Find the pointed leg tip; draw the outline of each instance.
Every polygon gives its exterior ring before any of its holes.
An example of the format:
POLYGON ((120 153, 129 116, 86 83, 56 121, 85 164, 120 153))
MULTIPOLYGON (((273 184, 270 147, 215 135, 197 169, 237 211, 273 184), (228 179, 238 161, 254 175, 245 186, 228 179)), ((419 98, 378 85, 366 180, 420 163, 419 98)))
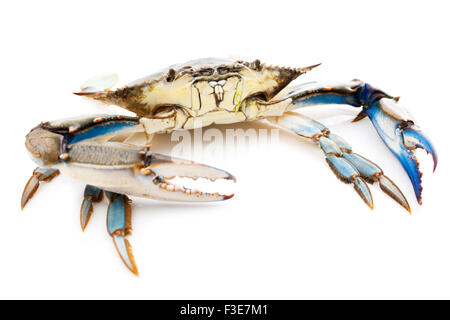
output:
POLYGON ((113 234, 112 237, 117 251, 122 260, 125 265, 134 275, 139 276, 138 270, 136 265, 129 241, 122 236, 123 235, 113 234))
POLYGON ((130 261, 130 265, 129 265, 126 263, 125 263, 127 267, 134 275, 138 277, 140 276, 139 273, 137 266, 135 262, 133 254, 131 250, 131 246, 128 241, 129 240, 126 240, 128 248, 127 247, 128 251, 127 253, 130 261))
POLYGON ((84 232, 90 220, 93 210, 93 200, 92 196, 88 196, 90 197, 85 197, 81 205, 80 212, 80 225, 83 232, 84 232))
POLYGON ((408 212, 411 216, 412 213, 411 209, 408 203, 405 203, 403 206, 408 212))
POLYGON ((23 210, 23 209, 30 199, 33 197, 39 186, 39 178, 34 174, 33 174, 28 181, 23 190, 21 198, 21 210, 23 210))
POLYGON ((401 191, 397 186, 391 179, 386 176, 382 174, 382 175, 379 176, 379 183, 381 190, 399 204, 404 208, 411 214, 411 211, 410 206, 406 198, 401 191))
POLYGON ((373 209, 373 199, 369 188, 367 184, 361 177, 357 177, 354 181, 354 188, 355 190, 361 198, 372 211, 373 209))
POLYGON ((130 269, 130 270, 136 277, 140 277, 139 273, 137 268, 133 269, 130 269))
POLYGON ((29 199, 23 199, 22 197, 20 206, 21 208, 21 210, 22 212, 25 207, 28 201, 31 197, 27 198, 29 199))
POLYGON ((85 232, 85 230, 87 226, 89 219, 85 220, 84 221, 82 216, 80 219, 80 225, 82 232, 85 232))
POLYGON ((410 207, 408 203, 404 203, 406 204, 401 204, 404 209, 407 210, 410 215, 412 214, 411 208, 410 207))

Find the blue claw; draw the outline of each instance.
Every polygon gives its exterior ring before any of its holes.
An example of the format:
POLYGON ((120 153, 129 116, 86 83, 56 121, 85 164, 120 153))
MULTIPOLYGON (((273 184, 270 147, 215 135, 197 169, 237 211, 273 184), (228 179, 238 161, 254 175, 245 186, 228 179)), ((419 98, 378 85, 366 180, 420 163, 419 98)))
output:
POLYGON ((413 186, 418 203, 422 203, 421 193, 422 191, 421 178, 422 174, 419 169, 419 164, 415 155, 416 148, 422 148, 432 155, 434 163, 434 168, 436 168, 438 157, 435 149, 431 143, 421 132, 411 119, 407 112, 400 107, 397 103, 397 99, 385 95, 379 99, 370 99, 366 101, 364 110, 372 122, 379 135, 391 151, 398 158, 408 175, 413 186))
POLYGON ((134 259, 129 242, 125 237, 130 233, 131 227, 131 210, 130 201, 127 196, 120 194, 105 192, 105 196, 109 199, 110 203, 108 209, 107 227, 109 233, 112 237, 116 248, 122 260, 130 271, 137 275, 139 274, 134 259))
POLYGON ((413 153, 409 151, 403 150, 395 154, 401 163, 408 175, 413 186, 416 197, 419 204, 422 204, 422 200, 421 195, 423 189, 421 180, 422 174, 419 169, 419 163, 413 153))
MULTIPOLYGON (((378 89, 362 81, 356 79, 349 82, 337 84, 329 83, 309 83, 292 88, 286 95, 282 96, 277 100, 291 99, 296 106, 309 106, 321 104, 344 104, 364 108, 353 121, 358 121, 368 116, 375 127, 379 135, 387 146, 398 158, 407 172, 414 188, 417 200, 421 204, 421 175, 415 155, 415 149, 422 148, 432 155, 435 169, 437 164, 437 154, 431 143, 420 131, 406 111, 397 104, 398 98, 393 97, 378 89)), ((300 135, 310 138, 322 135, 324 131, 328 132, 327 128, 320 128, 321 125, 311 120, 303 119, 293 122, 288 119, 284 122, 277 120, 276 122, 300 135)), ((410 210, 405 198, 394 184, 385 179, 380 180, 379 176, 374 178, 367 174, 366 177, 375 181, 379 180, 383 190, 408 210, 410 210)), ((344 142, 333 136, 327 136, 336 143, 343 152, 351 153, 351 148, 344 142)), ((356 159, 362 166, 357 169, 365 170, 370 173, 373 167, 356 159)), ((330 150, 323 140, 321 145, 326 153, 330 150)), ((344 163, 333 159, 336 168, 344 163)), ((334 155, 338 153, 331 151, 334 155)))
POLYGON ((416 149, 417 147, 424 149, 427 153, 432 155, 433 160, 434 164, 433 169, 433 173, 435 170, 438 162, 438 158, 436 150, 428 138, 421 132, 416 129, 411 128, 403 129, 403 135, 404 143, 407 148, 411 148, 416 149))

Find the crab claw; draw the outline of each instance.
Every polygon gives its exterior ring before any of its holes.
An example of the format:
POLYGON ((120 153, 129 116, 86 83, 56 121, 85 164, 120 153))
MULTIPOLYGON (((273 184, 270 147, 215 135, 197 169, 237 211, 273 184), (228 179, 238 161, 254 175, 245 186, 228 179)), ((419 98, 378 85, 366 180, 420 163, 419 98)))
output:
POLYGON ((397 104, 398 99, 389 97, 384 97, 370 101, 365 106, 364 111, 369 117, 383 141, 399 160, 406 171, 412 183, 418 203, 422 203, 421 193, 422 191, 421 178, 422 174, 419 169, 419 165, 415 153, 416 148, 421 148, 432 155, 435 170, 438 160, 436 151, 429 139, 423 134, 407 112, 397 104))
POLYGON ((438 162, 438 158, 437 153, 434 147, 430 141, 421 131, 417 126, 412 125, 412 126, 405 128, 402 133, 403 135, 403 142, 407 149, 415 150, 417 148, 421 148, 425 150, 427 154, 431 154, 434 164, 433 169, 433 173, 435 170, 438 162))
POLYGON ((146 181, 147 188, 151 190, 151 198, 162 200, 197 202, 203 202, 227 200, 233 197, 233 194, 229 195, 224 195, 217 193, 211 193, 191 189, 168 181, 175 177, 195 179, 204 178, 213 181, 217 179, 222 179, 236 181, 235 177, 229 173, 223 170, 191 161, 185 160, 147 151, 148 154, 146 158, 145 165, 140 171, 141 175, 140 179, 152 179, 151 188, 146 181))

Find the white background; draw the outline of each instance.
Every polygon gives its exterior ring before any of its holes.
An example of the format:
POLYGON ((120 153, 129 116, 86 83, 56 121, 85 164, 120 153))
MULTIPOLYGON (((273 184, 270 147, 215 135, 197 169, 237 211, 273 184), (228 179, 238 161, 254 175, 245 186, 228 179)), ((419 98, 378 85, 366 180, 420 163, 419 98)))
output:
MULTIPOLYGON (((446 1, 320 1, 223 1, 55 1, 3 2, 0 9, 1 51, 0 69, 2 120, 0 270, 0 298, 253 298, 450 298, 450 216, 448 206, 449 48, 448 43, 449 7, 446 1), (118 72, 121 85, 171 64, 208 56, 258 58, 270 64, 301 66, 322 62, 322 66, 297 81, 363 79, 394 95, 401 95, 401 102, 411 111, 439 150, 440 162, 435 174, 431 173, 431 159, 420 153, 424 179, 423 206, 417 205, 411 185, 399 162, 388 151, 367 119, 356 124, 349 123, 357 109, 329 107, 319 108, 315 116, 349 141, 356 151, 377 162, 405 193, 412 207, 411 216, 375 185, 371 188, 375 206, 373 212, 361 201, 351 186, 340 183, 325 163, 322 152, 315 145, 287 133, 280 133, 280 143, 259 147, 250 152, 243 145, 224 157, 204 153, 201 161, 231 171, 239 180, 232 188, 236 195, 232 200, 219 203, 191 205, 133 199, 133 234, 130 238, 141 276, 136 278, 124 267, 105 228, 105 204, 98 205, 86 231, 82 232, 79 225, 79 210, 83 189, 83 184, 62 176, 42 186, 22 213, 19 204, 22 189, 35 166, 29 158, 23 145, 25 134, 40 121, 96 112, 121 112, 111 107, 101 107, 71 94, 90 76, 106 71, 118 72)), ((162 137, 155 146, 161 146, 170 139, 162 137)), ((252 124, 227 128, 249 128, 252 124)))

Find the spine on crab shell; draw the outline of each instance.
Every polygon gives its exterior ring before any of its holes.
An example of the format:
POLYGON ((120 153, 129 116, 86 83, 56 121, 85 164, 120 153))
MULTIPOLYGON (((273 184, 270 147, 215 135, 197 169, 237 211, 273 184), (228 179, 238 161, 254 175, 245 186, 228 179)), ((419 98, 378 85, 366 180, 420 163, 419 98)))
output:
POLYGON ((125 87, 126 88, 119 89, 112 91, 83 92, 83 91, 74 93, 74 94, 91 99, 98 101, 106 105, 114 105, 122 107, 131 111, 136 112, 136 110, 130 110, 130 107, 135 104, 129 102, 134 100, 133 97, 133 93, 125 87))
POLYGON ((74 92, 75 95, 77 95, 90 98, 97 100, 106 102, 107 101, 109 96, 110 96, 110 92, 108 91, 98 91, 94 92, 86 91, 81 91, 79 92, 74 92))
POLYGON ((118 76, 113 73, 104 73, 95 76, 86 81, 80 88, 80 91, 74 93, 77 95, 83 96, 97 100, 107 103, 114 103, 114 99, 112 99, 115 95, 115 90, 111 90, 118 81, 118 76))

